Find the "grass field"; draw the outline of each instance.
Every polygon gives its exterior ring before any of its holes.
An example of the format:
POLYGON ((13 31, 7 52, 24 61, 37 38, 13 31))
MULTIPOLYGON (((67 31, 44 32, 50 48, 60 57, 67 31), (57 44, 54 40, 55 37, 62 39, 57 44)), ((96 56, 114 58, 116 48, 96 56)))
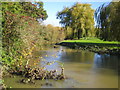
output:
POLYGON ((65 40, 61 42, 63 42, 76 43, 80 43, 93 44, 120 44, 120 42, 114 41, 104 41, 97 38, 93 37, 90 38, 90 37, 86 38, 82 38, 79 40, 65 40))

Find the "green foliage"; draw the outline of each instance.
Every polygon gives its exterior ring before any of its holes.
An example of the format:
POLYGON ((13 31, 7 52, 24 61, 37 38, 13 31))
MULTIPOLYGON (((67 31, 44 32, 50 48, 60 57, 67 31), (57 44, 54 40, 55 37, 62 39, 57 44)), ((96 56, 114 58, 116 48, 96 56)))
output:
POLYGON ((97 23, 97 27, 98 29, 96 34, 98 35, 95 35, 104 40, 115 40, 120 41, 120 31, 119 33, 120 29, 120 17, 119 19, 120 15, 119 17, 120 11, 119 12, 120 8, 120 2, 112 2, 107 5, 104 4, 102 5, 96 10, 95 15, 97 23))
POLYGON ((32 54, 36 51, 40 51, 38 50, 43 49, 43 46, 52 44, 57 42, 60 41, 60 36, 57 35, 63 35, 59 33, 62 33, 61 28, 57 27, 53 27, 45 26, 41 25, 38 21, 38 19, 44 21, 47 17, 46 11, 43 8, 43 4, 44 3, 40 2, 33 4, 30 2, 2 2, 2 40, 2 64, 6 66, 14 69, 15 67, 19 68, 22 64, 22 68, 24 68, 29 65, 30 60, 34 58, 34 54, 32 54))
POLYGON ((46 12, 43 8, 43 2, 37 2, 34 4, 33 4, 30 2, 2 2, 2 11, 4 15, 6 12, 6 11, 16 14, 18 14, 22 16, 23 14, 23 18, 25 16, 29 16, 36 19, 36 20, 39 19, 44 20, 48 17, 46 12))
POLYGON ((78 37, 79 40, 80 37, 93 36, 94 30, 94 16, 93 18, 94 14, 94 10, 92 8, 91 10, 90 4, 83 4, 77 3, 70 8, 67 7, 65 8, 60 12, 58 12, 57 17, 57 18, 61 20, 60 22, 65 28, 66 31, 68 26, 69 27, 72 29, 72 38, 78 37))

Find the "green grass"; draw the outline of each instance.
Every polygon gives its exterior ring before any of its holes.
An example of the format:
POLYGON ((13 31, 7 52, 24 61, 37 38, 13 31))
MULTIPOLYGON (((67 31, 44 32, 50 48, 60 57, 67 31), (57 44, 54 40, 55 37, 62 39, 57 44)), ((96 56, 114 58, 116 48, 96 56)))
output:
POLYGON ((104 41, 94 37, 89 38, 91 37, 86 37, 88 38, 82 38, 79 40, 65 40, 61 42, 65 42, 74 43, 78 43, 91 44, 120 44, 120 42, 114 41, 104 41))

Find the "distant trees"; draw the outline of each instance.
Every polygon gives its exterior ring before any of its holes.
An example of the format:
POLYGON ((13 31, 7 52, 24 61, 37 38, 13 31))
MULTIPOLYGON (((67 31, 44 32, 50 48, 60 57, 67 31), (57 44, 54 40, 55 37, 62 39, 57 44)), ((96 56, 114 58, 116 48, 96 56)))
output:
POLYGON ((107 5, 104 4, 99 7, 95 12, 95 16, 97 23, 97 36, 102 39, 105 40, 109 40, 120 41, 120 2, 112 2, 107 5))
POLYGON ((62 10, 62 11, 57 13, 57 19, 58 19, 62 20, 59 22, 62 24, 66 31, 66 35, 67 33, 68 28, 69 26, 69 31, 71 32, 70 30, 72 29, 71 37, 70 35, 69 37, 73 38, 72 39, 77 37, 79 39, 82 37, 91 36, 93 35, 94 29, 94 11, 95 10, 91 9, 90 5, 91 6, 90 4, 83 4, 77 3, 70 8, 67 7, 62 10))
POLYGON ((51 44, 59 43, 60 41, 64 40, 65 36, 64 37, 64 32, 61 27, 56 27, 50 24, 48 24, 48 25, 44 27, 44 32, 43 36, 44 34, 44 39, 49 42, 48 45, 51 44))

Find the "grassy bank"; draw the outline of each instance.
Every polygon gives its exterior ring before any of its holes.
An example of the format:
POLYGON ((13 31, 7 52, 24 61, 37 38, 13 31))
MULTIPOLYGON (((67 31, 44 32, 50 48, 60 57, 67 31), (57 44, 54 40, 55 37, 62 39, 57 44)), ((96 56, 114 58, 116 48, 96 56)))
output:
POLYGON ((104 41, 94 37, 90 38, 82 38, 79 40, 65 40, 61 42, 65 42, 72 43, 76 43, 81 44, 79 43, 83 44, 87 44, 85 45, 90 44, 98 44, 96 45, 100 44, 103 45, 101 44, 112 45, 118 45, 119 44, 120 46, 120 42, 114 41, 104 41))
POLYGON ((114 41, 104 41, 94 37, 90 38, 82 38, 79 40, 65 40, 60 43, 60 45, 67 46, 71 48, 75 48, 84 50, 88 50, 96 53, 103 54, 107 53, 108 54, 120 54, 120 42, 114 41))

